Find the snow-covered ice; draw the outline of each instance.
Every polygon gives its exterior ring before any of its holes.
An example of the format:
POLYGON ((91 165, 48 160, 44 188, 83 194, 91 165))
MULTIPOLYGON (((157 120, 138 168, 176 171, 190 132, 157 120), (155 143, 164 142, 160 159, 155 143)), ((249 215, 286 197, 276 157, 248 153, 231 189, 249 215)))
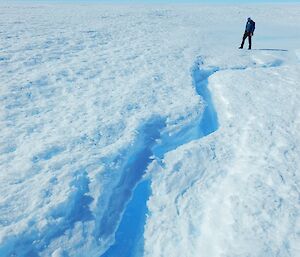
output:
POLYGON ((223 257, 300 256, 300 213, 299 202, 300 132, 300 5, 242 5, 238 6, 212 5, 95 5, 21 4, 1 3, 0 8, 0 99, 1 103, 0 148, 0 256, 37 257, 71 257, 75 256, 104 257, 223 257), (247 16, 253 17, 257 26, 253 40, 253 51, 238 50, 247 16))

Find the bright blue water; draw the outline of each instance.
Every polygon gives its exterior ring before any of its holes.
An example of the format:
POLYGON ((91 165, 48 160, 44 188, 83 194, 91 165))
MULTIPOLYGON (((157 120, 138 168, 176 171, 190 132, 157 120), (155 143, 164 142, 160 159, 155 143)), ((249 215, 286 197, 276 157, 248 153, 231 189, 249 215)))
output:
POLYGON ((191 71, 194 86, 196 91, 201 97, 205 103, 205 108, 202 116, 195 122, 185 127, 178 132, 172 135, 171 136, 167 134, 161 136, 161 143, 154 146, 152 150, 157 157, 162 158, 166 152, 171 151, 175 149, 181 145, 183 145, 191 141, 208 135, 213 132, 217 130, 218 126, 218 121, 216 112, 213 105, 210 93, 207 87, 208 85, 208 77, 218 70, 218 69, 203 70, 199 69, 199 63, 196 63, 191 71))
MULTIPOLYGON (((173 136, 166 135, 160 135, 161 144, 154 144, 158 137, 158 133, 162 128, 162 123, 152 123, 144 129, 144 133, 149 136, 145 137, 143 150, 135 157, 136 161, 130 162, 131 167, 127 170, 131 172, 124 175, 130 178, 134 177, 136 179, 127 179, 123 180, 121 188, 126 189, 119 191, 111 196, 118 202, 122 197, 122 193, 133 194, 129 202, 122 200, 125 210, 118 228, 115 235, 115 243, 100 257, 139 257, 143 256, 144 240, 143 236, 144 232, 144 227, 146 220, 147 208, 146 204, 151 194, 150 183, 152 182, 146 179, 139 183, 138 179, 141 180, 145 170, 151 161, 150 156, 154 155, 158 158, 162 158, 167 152, 175 149, 181 145, 185 144, 191 141, 205 136, 217 130, 218 124, 217 115, 213 105, 210 93, 207 87, 208 83, 208 77, 218 70, 217 69, 207 70, 200 70, 197 62, 191 71, 196 92, 200 95, 205 102, 206 106, 203 114, 198 121, 184 128, 173 136), (137 165, 138 175, 130 175, 136 169, 135 165, 137 165)), ((111 217, 107 217, 106 224, 101 224, 105 227, 111 225, 109 221, 111 217)), ((113 211, 120 211, 121 207, 117 205, 118 208, 113 211)))
POLYGON ((122 170, 122 176, 113 191, 109 200, 109 204, 103 215, 102 219, 99 223, 98 238, 105 237, 113 233, 117 229, 115 236, 115 243, 100 257, 107 257, 118 256, 125 257, 134 256, 134 254, 139 248, 143 248, 143 242, 142 238, 145 221, 146 207, 146 203, 149 196, 151 194, 149 185, 150 181, 142 182, 141 181, 149 164, 152 160, 151 157, 153 154, 151 149, 160 135, 160 131, 165 123, 163 119, 156 117, 150 120, 139 129, 139 133, 137 141, 132 147, 131 153, 122 170), (139 239, 141 243, 136 243, 139 239))
POLYGON ((214 69, 206 71, 205 70, 201 70, 195 65, 192 72, 194 84, 197 92, 204 100, 206 105, 201 121, 199 122, 198 129, 202 135, 202 136, 206 136, 212 133, 218 129, 218 123, 217 114, 214 107, 212 100, 211 95, 208 89, 208 77, 214 73, 219 70, 218 69, 214 69))
POLYGON ((144 225, 146 221, 147 205, 147 201, 151 193, 149 180, 145 180, 138 184, 138 186, 134 189, 134 193, 132 198, 128 204, 124 213, 120 224, 115 237, 115 244, 110 247, 108 251, 107 250, 101 257, 109 257, 116 256, 125 257, 142 256, 143 248, 143 243, 144 225))

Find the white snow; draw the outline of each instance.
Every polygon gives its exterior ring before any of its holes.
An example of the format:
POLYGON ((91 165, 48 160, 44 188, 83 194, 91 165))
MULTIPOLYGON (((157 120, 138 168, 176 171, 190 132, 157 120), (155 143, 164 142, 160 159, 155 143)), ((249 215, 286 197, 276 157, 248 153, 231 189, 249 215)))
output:
MULTIPOLYGON (((152 182, 153 195, 149 202, 150 214, 146 229, 146 256, 299 256, 299 174, 299 132, 300 126, 299 117, 299 92, 300 68, 298 64, 267 68, 251 67, 253 53, 243 57, 249 60, 249 68, 242 70, 234 70, 228 69, 216 72, 209 80, 209 85, 217 110, 220 126, 216 132, 206 138, 192 142, 166 155, 164 169, 158 166, 154 168, 155 173, 152 182)), ((280 57, 284 59, 284 55, 274 54, 273 59, 280 57)), ((263 61, 256 55, 255 60, 263 61)))
POLYGON ((0 8, 0 99, 1 103, 0 126, 0 255, 21 257, 114 256, 108 250, 114 243, 118 228, 136 186, 146 171, 151 184, 151 189, 142 246, 122 256, 223 257, 300 256, 299 182, 300 152, 300 92, 300 5, 242 5, 238 6, 206 5, 74 5, 19 4, 1 3, 0 8), (254 18, 257 27, 253 40, 253 51, 238 50, 247 16, 254 18), (210 97, 201 88, 208 86, 210 97), (215 111, 217 116, 208 116, 215 111))

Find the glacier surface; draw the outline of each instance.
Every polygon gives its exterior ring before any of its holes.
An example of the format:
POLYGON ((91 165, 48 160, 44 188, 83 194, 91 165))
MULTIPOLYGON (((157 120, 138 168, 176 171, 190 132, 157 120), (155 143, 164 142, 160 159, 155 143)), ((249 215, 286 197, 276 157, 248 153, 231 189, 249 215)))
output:
POLYGON ((172 5, 22 4, 0 3, 0 99, 1 103, 0 120, 0 256, 35 257, 166 257, 268 257, 300 256, 299 180, 300 156, 300 33, 300 5, 172 5), (238 49, 247 16, 256 20, 257 28, 254 35, 252 51, 238 49))

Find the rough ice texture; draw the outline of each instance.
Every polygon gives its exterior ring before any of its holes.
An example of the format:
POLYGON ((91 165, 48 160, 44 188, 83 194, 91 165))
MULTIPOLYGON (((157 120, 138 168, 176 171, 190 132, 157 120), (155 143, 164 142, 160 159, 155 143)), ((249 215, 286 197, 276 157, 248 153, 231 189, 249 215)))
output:
POLYGON ((209 75, 207 83, 218 118, 219 127, 213 134, 191 142, 182 139, 183 145, 166 153, 148 167, 151 178, 151 196, 148 203, 149 211, 144 234, 144 256, 199 257, 300 256, 299 185, 300 139, 299 52, 300 6, 179 6, 21 5, 1 4, 0 9, 0 99, 1 103, 0 144, 0 256, 51 256, 55 257, 76 256, 101 256, 114 241, 114 236, 133 189, 150 162, 151 148, 161 135, 183 131, 203 117, 206 104, 198 94, 193 81, 193 68, 197 62, 201 71, 209 75), (247 16, 252 16, 257 24, 254 40, 255 51, 245 52, 237 50, 247 16))
MULTIPOLYGON (((220 125, 219 129, 212 135, 184 146, 170 153, 165 158, 164 169, 157 165, 153 168, 152 195, 148 204, 151 212, 146 227, 146 256, 231 256, 299 256, 299 173, 299 131, 300 127, 299 116, 299 92, 300 66, 292 65, 279 68, 249 68, 245 70, 235 71, 228 69, 216 72, 208 81, 217 109, 220 125)), ((251 59, 249 55, 243 58, 251 59)))

